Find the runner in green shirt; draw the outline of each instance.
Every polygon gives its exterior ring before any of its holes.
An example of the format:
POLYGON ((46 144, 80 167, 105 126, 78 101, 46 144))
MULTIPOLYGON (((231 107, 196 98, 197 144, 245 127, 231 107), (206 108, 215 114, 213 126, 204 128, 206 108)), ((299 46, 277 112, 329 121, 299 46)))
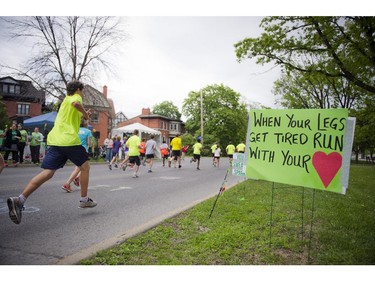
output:
POLYGON ((242 153, 244 153, 246 145, 242 142, 236 146, 236 148, 237 152, 242 153))
POLYGON ((200 164, 200 157, 202 146, 201 141, 199 138, 196 143, 193 146, 193 157, 190 162, 197 162, 197 170, 200 170, 199 166, 200 164))
POLYGON ((140 156, 140 152, 139 150, 141 147, 141 140, 138 135, 139 131, 135 129, 132 136, 127 140, 126 145, 129 149, 128 156, 129 154, 129 160, 128 160, 130 164, 129 166, 135 166, 134 171, 133 178, 138 178, 138 174, 139 167, 141 164, 139 156, 140 156))
POLYGON ((233 155, 236 149, 234 145, 233 145, 231 141, 230 141, 226 148, 226 152, 229 158, 230 167, 231 165, 232 167, 233 155))
POLYGON ((62 168, 68 160, 80 168, 81 172, 80 177, 81 193, 79 208, 89 208, 94 207, 98 204, 87 196, 89 180, 89 172, 90 168, 87 154, 85 149, 81 144, 78 134, 81 117, 87 120, 91 111, 86 111, 82 103, 84 85, 78 81, 74 81, 67 84, 67 95, 64 99, 61 105, 55 121, 54 126, 48 136, 48 144, 50 147, 48 152, 43 160, 42 165, 43 170, 37 175, 32 178, 18 197, 8 197, 7 202, 10 219, 17 224, 21 222, 23 206, 28 197, 44 183, 53 177, 57 169, 62 168))

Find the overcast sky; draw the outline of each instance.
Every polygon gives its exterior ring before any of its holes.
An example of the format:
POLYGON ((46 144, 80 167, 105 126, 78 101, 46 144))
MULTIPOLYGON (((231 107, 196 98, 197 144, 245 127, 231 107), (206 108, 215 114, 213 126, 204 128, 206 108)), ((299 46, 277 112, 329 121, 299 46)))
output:
POLYGON ((277 69, 261 74, 272 67, 260 67, 249 60, 242 63, 237 62, 233 44, 245 38, 259 35, 260 31, 258 27, 260 21, 260 17, 131 17, 126 19, 126 30, 130 36, 125 46, 123 54, 118 58, 118 69, 116 77, 102 78, 101 83, 108 85, 108 96, 114 100, 117 111, 122 111, 129 117, 140 114, 142 107, 152 107, 156 104, 166 100, 171 101, 181 110, 182 103, 191 91, 198 91, 208 85, 223 84, 231 88, 242 95, 247 102, 259 102, 268 106, 273 106, 274 100, 271 90, 274 81, 280 75, 277 69))
MULTIPOLYGON (((242 95, 246 102, 258 102, 272 107, 274 103, 274 98, 271 92, 273 82, 279 75, 278 68, 267 72, 272 66, 262 67, 249 60, 239 63, 236 58, 234 44, 248 37, 257 37, 260 33, 260 17, 220 17, 216 16, 194 17, 123 17, 123 24, 127 38, 121 49, 122 53, 113 60, 115 75, 99 74, 95 79, 95 88, 101 91, 104 84, 108 86, 108 95, 114 102, 116 112, 121 111, 129 118, 139 115, 143 107, 151 107, 163 101, 171 101, 181 110, 183 101, 191 91, 198 91, 208 85, 219 84, 224 84, 242 95)), ((19 60, 25 59, 29 52, 24 49, 32 47, 26 43, 21 45, 15 41, 5 41, 0 46, 0 58, 2 62, 14 63, 19 60)), ((6 31, 0 27, 0 36, 6 31)))
MULTIPOLYGON (((255 64, 254 60, 247 59, 240 63, 236 60, 234 44, 248 37, 258 37, 262 31, 259 27, 261 16, 242 16, 243 12, 252 15, 248 8, 238 5, 241 0, 234 0, 229 13, 233 14, 234 6, 239 16, 225 16, 226 9, 217 11, 207 4, 213 1, 204 1, 205 5, 198 6, 202 9, 192 10, 191 6, 186 6, 186 9, 178 9, 173 13, 160 8, 153 10, 156 0, 144 10, 123 9, 119 11, 115 10, 114 14, 136 14, 132 16, 123 18, 125 32, 128 36, 122 48, 122 54, 115 57, 113 66, 116 71, 116 75, 109 76, 98 73, 93 86, 101 91, 104 84, 108 86, 108 95, 114 102, 116 112, 122 111, 129 118, 139 115, 143 107, 151 107, 163 101, 171 101, 181 110, 183 100, 188 97, 189 91, 198 91, 209 85, 222 84, 229 87, 243 96, 245 102, 251 103, 257 102, 275 109, 275 98, 271 91, 273 87, 273 83, 280 75, 280 70, 269 65, 262 66, 255 64), (194 16, 196 15, 206 14, 209 16, 194 16), (169 16, 174 14, 182 16, 169 16), (188 16, 183 16, 185 11, 188 16)), ((27 43, 21 44, 4 40, 4 29, 0 27, 0 59, 2 63, 14 63, 23 61, 29 52, 27 43)), ((104 6, 102 11, 96 6, 90 15, 102 14, 109 11, 104 6)), ((69 7, 70 0, 61 12, 60 8, 51 13, 43 12, 47 15, 62 13, 69 7)), ((34 15, 35 5, 30 5, 26 10, 27 15, 34 15)), ((274 11, 275 5, 268 5, 269 11, 274 11)), ((80 9, 85 14, 90 9, 80 9)), ((23 5, 29 5, 28 1, 23 5)))

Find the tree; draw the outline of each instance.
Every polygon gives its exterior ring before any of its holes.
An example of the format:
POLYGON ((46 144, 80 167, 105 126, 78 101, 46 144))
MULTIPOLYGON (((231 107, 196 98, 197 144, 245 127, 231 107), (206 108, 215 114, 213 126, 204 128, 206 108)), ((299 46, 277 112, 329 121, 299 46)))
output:
POLYGON ((9 28, 12 38, 22 37, 34 39, 34 45, 33 49, 27 51, 31 54, 33 50, 36 50, 21 69, 10 66, 5 66, 9 69, 16 72, 13 74, 28 78, 34 82, 38 87, 54 97, 61 98, 65 96, 67 83, 72 80, 80 80, 86 82, 91 82, 95 80, 95 73, 102 69, 108 71, 109 63, 105 60, 105 56, 122 40, 124 36, 123 32, 120 28, 120 19, 111 17, 79 17, 75 16, 63 17, 53 17, 49 16, 45 17, 36 16, 34 17, 2 17, 1 20, 9 24, 9 28))
POLYGON ((374 132, 375 124, 375 99, 367 99, 364 103, 366 105, 361 108, 356 109, 350 111, 350 115, 356 117, 356 121, 355 136, 353 146, 353 150, 356 155, 356 160, 358 160, 359 153, 365 154, 368 152, 372 158, 375 152, 375 136, 374 132))
POLYGON ((241 95, 225 85, 209 85, 197 92, 192 91, 184 101, 182 108, 183 113, 187 118, 185 127, 195 138, 201 134, 200 130, 201 126, 200 119, 201 121, 201 95, 203 102, 204 143, 209 145, 213 142, 219 141, 222 147, 225 148, 229 141, 236 143, 246 140, 246 136, 248 116, 245 104, 240 102, 241 95))
POLYGON ((181 114, 179 111, 178 107, 174 105, 171 101, 164 101, 160 103, 155 105, 152 109, 152 113, 154 114, 158 114, 172 119, 176 119, 180 120, 181 116, 181 114))
POLYGON ((6 124, 7 125, 9 126, 10 122, 9 118, 8 118, 6 109, 5 105, 2 100, 2 96, 0 96, 0 130, 5 128, 6 124))
POLYGON ((318 73, 327 77, 339 78, 343 77, 353 84, 371 94, 375 94, 375 53, 375 17, 268 17, 263 19, 260 25, 265 31, 259 38, 248 38, 235 44, 237 58, 240 61, 246 58, 257 58, 257 63, 261 64, 273 62, 281 66, 286 72, 293 71, 308 73, 318 73))
POLYGON ((235 44, 236 54, 239 61, 248 58, 256 58, 259 65, 272 62, 281 66, 284 75, 274 84, 274 93, 281 97, 280 102, 283 106, 291 108, 333 108, 338 107, 351 109, 351 114, 357 117, 354 151, 374 150, 374 141, 369 124, 373 114, 368 106, 375 97, 375 17, 305 17, 268 17, 263 19, 260 26, 265 29, 259 38, 248 38, 235 44))
POLYGON ((283 72, 281 78, 274 82, 274 94, 280 97, 279 103, 284 107, 289 108, 342 108, 346 108, 350 109, 358 107, 359 104, 361 104, 363 91, 342 77, 328 77, 318 73, 291 72, 287 73, 283 72))

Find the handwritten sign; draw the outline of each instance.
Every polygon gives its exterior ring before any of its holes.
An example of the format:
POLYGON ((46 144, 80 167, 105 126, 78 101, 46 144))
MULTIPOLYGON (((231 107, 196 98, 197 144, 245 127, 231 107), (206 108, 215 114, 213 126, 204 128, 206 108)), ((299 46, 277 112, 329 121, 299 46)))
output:
POLYGON ((233 155, 232 170, 232 174, 236 176, 239 176, 246 177, 246 171, 245 158, 245 154, 241 153, 234 153, 233 155))
POLYGON ((344 142, 348 113, 348 109, 308 109, 298 110, 293 109, 289 110, 251 110, 249 120, 250 124, 247 138, 248 142, 246 150, 248 160, 246 170, 247 178, 259 179, 331 191, 345 194, 345 189, 340 181, 343 173, 343 160, 344 150, 351 149, 348 144, 344 142))

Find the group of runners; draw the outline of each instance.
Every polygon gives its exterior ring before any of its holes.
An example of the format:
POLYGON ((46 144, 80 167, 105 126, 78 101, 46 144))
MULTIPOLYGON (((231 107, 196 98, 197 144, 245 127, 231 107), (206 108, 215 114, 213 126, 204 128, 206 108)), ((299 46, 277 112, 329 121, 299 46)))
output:
MULTIPOLYGON (((76 166, 69 179, 63 187, 67 192, 71 192, 70 183, 73 182, 80 187, 80 193, 79 208, 92 208, 97 206, 97 202, 88 197, 88 190, 90 166, 89 161, 88 149, 89 144, 83 146, 79 132, 89 143, 90 135, 81 132, 86 126, 91 112, 83 107, 82 101, 84 85, 79 81, 72 81, 67 84, 67 95, 64 99, 61 105, 55 120, 54 126, 48 135, 47 143, 48 151, 41 165, 42 171, 36 175, 28 182, 19 196, 13 197, 8 197, 7 202, 10 219, 16 224, 21 223, 23 209, 27 198, 43 184, 54 176, 56 170, 63 168, 67 161, 69 160, 76 166)), ((152 172, 152 168, 153 160, 155 156, 156 146, 153 136, 145 143, 145 147, 141 147, 141 140, 138 135, 138 130, 134 130, 133 135, 127 139, 125 145, 128 149, 128 153, 125 158, 119 165, 124 171, 129 165, 134 169, 133 177, 138 178, 138 170, 141 164, 140 149, 145 148, 145 158, 142 164, 149 164, 149 168, 148 172, 152 172)), ((170 142, 170 149, 164 141, 160 148, 164 166, 167 159, 171 168, 172 162, 175 168, 181 168, 182 142, 180 135, 178 134, 170 142)), ((193 156, 191 162, 197 162, 197 170, 199 170, 201 152, 202 148, 201 140, 199 137, 193 147, 193 156)), ((213 155, 213 162, 214 166, 219 167, 220 163, 221 150, 218 142, 211 147, 213 155)), ((244 152, 245 144, 240 144, 234 149, 230 143, 226 148, 229 159, 233 158, 233 154, 237 149, 237 152, 244 152)), ((187 148, 186 146, 183 153, 186 153, 187 148)))

